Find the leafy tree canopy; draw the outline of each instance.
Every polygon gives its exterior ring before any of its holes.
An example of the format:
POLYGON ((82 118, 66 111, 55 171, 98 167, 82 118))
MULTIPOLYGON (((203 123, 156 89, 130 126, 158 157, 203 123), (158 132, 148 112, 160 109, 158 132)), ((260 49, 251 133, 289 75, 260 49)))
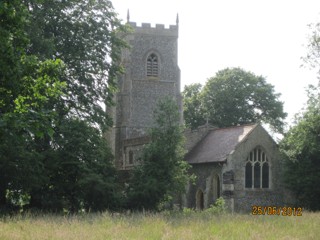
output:
POLYGON ((202 85, 198 83, 193 84, 184 87, 183 95, 184 103, 183 101, 184 107, 184 118, 187 126, 193 129, 205 124, 206 122, 205 112, 203 106, 202 100, 200 96, 202 88, 202 85))
POLYGON ((202 90, 200 85, 192 85, 186 87, 183 94, 185 98, 184 112, 186 117, 186 122, 187 126, 194 128, 207 121, 214 126, 224 127, 261 121, 270 124, 276 131, 283 132, 284 120, 287 114, 283 112, 283 104, 279 99, 280 94, 274 92, 274 87, 270 84, 261 76, 257 76, 250 72, 247 72, 239 68, 228 68, 218 72, 214 77, 209 78, 202 90))
POLYGON ((30 44, 28 48, 28 52, 37 56, 41 59, 61 59, 64 63, 66 67, 66 76, 65 80, 67 84, 64 100, 60 108, 63 114, 79 117, 99 126, 103 129, 112 124, 111 120, 105 111, 104 106, 112 103, 113 94, 116 87, 116 77, 122 70, 118 63, 120 58, 120 51, 126 44, 120 37, 125 28, 118 19, 111 2, 107 0, 103 1, 97 0, 71 0, 67 1, 49 0, 23 0, 31 14, 31 23, 27 29, 30 39, 30 44))
POLYGON ((58 100, 66 84, 61 79, 64 75, 64 64, 58 59, 54 60, 50 59, 40 61, 36 56, 27 54, 26 50, 29 42, 28 36, 25 30, 30 19, 30 15, 25 7, 21 2, 16 0, 10 1, 3 0, 0 4, 0 47, 0 93, 1 97, 0 102, 0 208, 7 205, 7 191, 23 193, 27 185, 32 185, 35 181, 37 161, 40 154, 32 150, 32 144, 35 138, 53 134, 53 128, 51 125, 51 119, 55 114, 54 109, 47 109, 46 107, 49 102, 58 100))
POLYGON ((112 157, 102 134, 105 128, 112 123, 103 106, 112 104, 116 76, 122 70, 119 64, 120 50, 126 44, 120 39, 124 28, 120 23, 110 1, 74 0, 69 1, 49 0, 2 0, 0 6, 0 88, 0 208, 7 206, 9 202, 16 204, 24 197, 31 207, 49 210, 59 210, 66 209, 72 211, 83 209, 100 210, 115 206, 115 172, 111 163, 112 157))
POLYGON ((28 26, 27 31, 31 40, 27 50, 29 54, 34 54, 40 59, 61 59, 65 66, 65 75, 63 79, 66 83, 62 97, 57 101, 51 102, 45 107, 56 110, 56 116, 51 120, 51 124, 54 128, 54 133, 51 138, 47 136, 35 142, 35 148, 41 152, 42 173, 40 186, 33 187, 30 191, 31 195, 30 206, 50 210, 60 211, 64 209, 72 211, 77 211, 82 208, 88 210, 101 210, 115 207, 116 203, 115 198, 115 172, 111 163, 112 157, 106 143, 103 138, 103 132, 112 122, 106 112, 105 105, 111 105, 113 96, 116 87, 115 78, 122 71, 119 60, 121 50, 125 45, 120 36, 124 29, 114 11, 111 1, 83 0, 60 1, 56 0, 25 0, 24 2, 28 9, 32 24, 28 26))
MULTIPOLYGON (((320 190, 319 186, 320 182, 320 89, 320 83, 319 81, 318 86, 310 85, 307 91, 308 99, 306 109, 296 115, 296 123, 288 132, 280 144, 281 149, 287 157, 286 166, 287 167, 285 177, 288 186, 296 195, 300 206, 303 206, 311 210, 320 210, 319 197, 320 199, 320 190)), ((318 77, 320 77, 320 23, 318 23, 309 25, 312 30, 307 49, 307 56, 303 58, 306 64, 318 71, 318 77)))
POLYGON ((53 147, 43 150, 40 168, 42 174, 38 177, 42 181, 30 189, 31 196, 30 203, 30 207, 44 210, 55 211, 69 210, 71 212, 76 212, 82 209, 89 211, 103 210, 118 207, 116 188, 116 176, 115 169, 110 160, 112 159, 111 152, 107 145, 106 141, 101 135, 98 129, 79 119, 65 119, 56 130, 52 142, 53 147))
POLYGON ((320 199, 320 190, 319 186, 320 180, 320 94, 319 87, 310 86, 308 92, 309 99, 307 109, 302 113, 296 117, 297 124, 291 128, 285 136, 280 145, 283 152, 288 156, 286 176, 286 181, 289 187, 296 195, 300 205, 311 210, 320 210, 319 197, 320 199))

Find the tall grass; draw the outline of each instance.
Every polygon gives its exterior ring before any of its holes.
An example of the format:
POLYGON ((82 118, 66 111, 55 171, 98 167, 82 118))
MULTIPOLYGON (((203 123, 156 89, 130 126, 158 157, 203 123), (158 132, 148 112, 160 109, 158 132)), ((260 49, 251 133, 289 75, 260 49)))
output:
POLYGON ((113 215, 108 213, 98 214, 91 214, 72 216, 65 216, 47 215, 3 217, 0 221, 0 239, 3 240, 33 239, 37 240, 54 239, 165 239, 238 239, 320 239, 320 213, 310 213, 304 212, 302 217, 265 216, 239 215, 224 214, 220 215, 214 215, 203 212, 199 213, 195 212, 170 213, 147 214, 137 213, 127 215, 123 214, 113 215))

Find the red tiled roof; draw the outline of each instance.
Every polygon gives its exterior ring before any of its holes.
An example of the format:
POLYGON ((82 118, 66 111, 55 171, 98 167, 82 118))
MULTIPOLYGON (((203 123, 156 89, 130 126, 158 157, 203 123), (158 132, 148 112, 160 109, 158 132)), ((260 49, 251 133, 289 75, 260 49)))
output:
POLYGON ((222 162, 226 160, 228 155, 234 151, 236 147, 258 124, 251 124, 249 125, 245 125, 226 128, 216 129, 210 130, 208 134, 186 155, 186 161, 191 164, 204 163, 222 162))

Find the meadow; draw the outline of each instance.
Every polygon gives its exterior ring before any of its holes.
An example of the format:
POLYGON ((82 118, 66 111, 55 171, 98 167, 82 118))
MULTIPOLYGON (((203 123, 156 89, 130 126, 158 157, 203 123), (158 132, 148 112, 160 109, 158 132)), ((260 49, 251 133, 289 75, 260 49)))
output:
POLYGON ((154 213, 113 214, 107 212, 99 214, 89 214, 61 216, 45 214, 31 215, 19 215, 0 218, 0 240, 23 240, 68 239, 168 239, 240 239, 320 239, 320 213, 304 212, 301 217, 293 216, 288 217, 280 216, 255 216, 247 214, 230 214, 214 215, 203 212, 175 213, 170 212, 154 213))

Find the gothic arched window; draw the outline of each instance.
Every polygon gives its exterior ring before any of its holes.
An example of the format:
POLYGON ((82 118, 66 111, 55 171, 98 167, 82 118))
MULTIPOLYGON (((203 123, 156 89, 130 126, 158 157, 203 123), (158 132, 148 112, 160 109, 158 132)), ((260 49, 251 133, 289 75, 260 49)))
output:
POLYGON ((153 53, 151 53, 147 58, 147 77, 158 77, 159 69, 159 60, 157 55, 153 53))
POLYGON ((247 159, 247 161, 245 167, 245 188, 269 188, 269 160, 268 158, 261 148, 257 147, 252 151, 251 151, 247 159))
POLYGON ((212 180, 212 184, 213 196, 213 201, 216 201, 220 196, 220 180, 218 175, 215 175, 212 180))

